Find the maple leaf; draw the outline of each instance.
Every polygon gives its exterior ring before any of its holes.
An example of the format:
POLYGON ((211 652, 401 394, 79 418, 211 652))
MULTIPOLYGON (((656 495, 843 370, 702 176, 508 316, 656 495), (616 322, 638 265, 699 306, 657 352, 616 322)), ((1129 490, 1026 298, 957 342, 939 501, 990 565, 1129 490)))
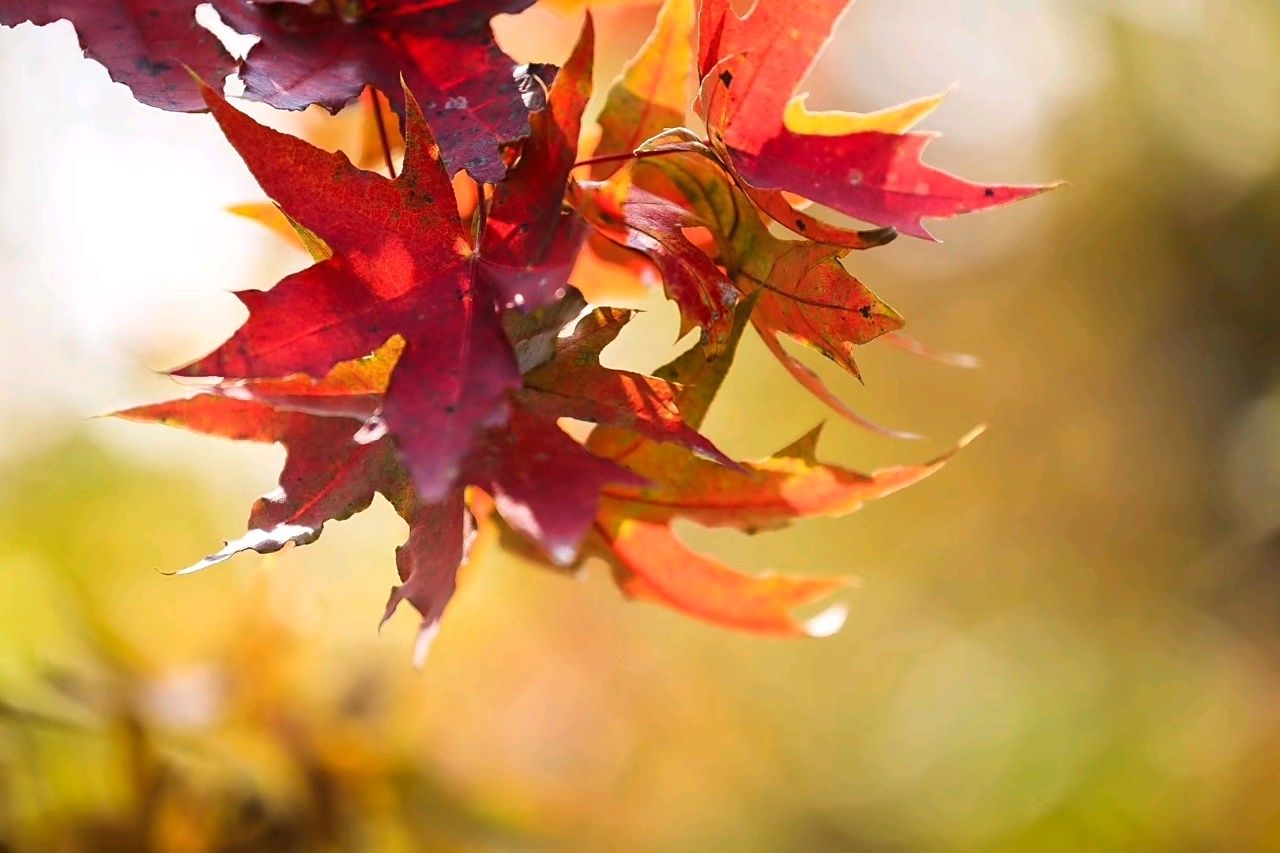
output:
POLYGON ((403 173, 394 180, 353 167, 342 153, 327 153, 301 140, 266 128, 231 107, 220 95, 205 87, 203 94, 221 128, 265 191, 292 217, 324 241, 332 256, 279 282, 270 292, 242 291, 237 294, 249 310, 249 319, 228 341, 207 356, 176 372, 181 375, 238 378, 281 377, 296 373, 323 375, 332 365, 368 354, 398 333, 405 341, 383 402, 382 416, 412 475, 417 493, 428 502, 440 499, 456 480, 459 465, 481 428, 504 422, 507 392, 520 387, 518 366, 500 325, 492 293, 476 273, 476 256, 453 206, 453 192, 427 125, 412 96, 407 96, 406 149, 403 173))
POLYGON ((698 215, 682 206, 626 182, 578 182, 571 189, 571 201, 600 233, 622 246, 642 253, 651 260, 661 275, 666 293, 680 308, 681 322, 679 332, 681 336, 695 328, 702 328, 701 344, 713 355, 722 350, 732 325, 733 309, 741 294, 730 279, 686 234, 685 229, 701 227, 704 223, 698 215))
POLYGON ((195 11, 201 0, 0 0, 0 25, 14 26, 27 21, 41 27, 63 19, 72 22, 85 55, 103 65, 113 81, 127 85, 136 99, 145 104, 167 110, 189 112, 205 110, 205 103, 184 65, 204 79, 221 80, 237 66, 215 36, 196 22, 195 11))
MULTIPOLYGON (((701 281, 731 280, 738 292, 761 292, 751 311, 751 320, 773 355, 801 384, 846 418, 866 428, 900 438, 916 438, 914 434, 882 427, 864 418, 838 398, 813 371, 785 351, 778 337, 786 336, 822 353, 856 377, 860 377, 853 349, 903 325, 903 318, 844 268, 841 261, 850 248, 804 240, 786 240, 774 236, 744 193, 738 188, 710 149, 672 134, 687 150, 674 150, 669 139, 654 138, 652 150, 664 150, 664 156, 635 161, 605 184, 582 183, 576 188, 584 215, 608 234, 619 219, 630 227, 645 228, 651 218, 674 220, 676 226, 695 223, 707 227, 715 239, 716 261, 703 256, 699 266, 709 271, 701 281)), ((666 276, 669 295, 680 303, 682 311, 696 318, 699 305, 688 289, 670 286, 672 281, 680 281, 654 248, 632 242, 632 246, 649 254, 666 276)), ((719 320, 721 330, 732 326, 732 313, 719 320)))
POLYGON ((546 109, 532 116, 532 132, 522 146, 519 162, 495 189, 480 245, 481 270, 504 306, 539 307, 563 295, 586 230, 578 214, 564 206, 564 198, 570 172, 575 161, 583 111, 592 91, 594 32, 591 14, 587 15, 576 46, 548 91, 546 109))
MULTIPOLYGON (((977 435, 978 430, 965 437, 954 450, 925 464, 890 467, 866 475, 817 461, 815 453, 821 426, 769 457, 730 468, 701 461, 675 445, 660 445, 610 429, 596 430, 587 446, 602 457, 616 460, 645 479, 645 486, 616 485, 605 488, 595 529, 597 540, 593 552, 611 563, 620 587, 630 596, 658 603, 720 625, 765 633, 824 636, 838 630, 843 621, 843 608, 838 604, 809 619, 797 622, 791 611, 820 600, 847 584, 843 579, 768 575, 746 575, 683 546, 669 525, 680 517, 705 526, 738 528, 749 532, 784 527, 801 517, 844 515, 877 498, 887 496, 936 472, 953 453, 977 435)), ((695 346, 656 373, 660 378, 685 383, 676 403, 687 423, 697 429, 724 378, 745 325, 746 312, 741 313, 724 355, 712 361, 695 346)))
POLYGON ((698 66, 702 89, 698 105, 714 146, 754 201, 781 224, 804 235, 820 229, 820 238, 854 248, 868 247, 884 236, 861 237, 855 232, 828 226, 796 209, 777 190, 789 191, 856 218, 932 240, 921 219, 950 217, 1014 202, 1050 188, 1043 186, 1003 186, 974 184, 923 164, 920 157, 934 135, 904 131, 936 105, 936 99, 927 99, 877 114, 812 113, 794 95, 851 0, 812 0, 798 5, 758 3, 745 18, 739 18, 727 0, 702 0, 699 19, 698 66))
POLYGON ((464 168, 478 181, 497 182, 506 174, 500 146, 522 139, 529 131, 528 112, 541 106, 542 87, 536 76, 551 77, 548 68, 521 68, 495 44, 489 20, 497 14, 520 12, 534 0, 368 0, 362 3, 255 2, 251 0, 213 0, 214 7, 234 30, 261 38, 247 55, 240 73, 247 98, 294 111, 316 103, 335 113, 370 84, 392 98, 398 112, 404 113, 400 79, 428 113, 450 175, 464 168))

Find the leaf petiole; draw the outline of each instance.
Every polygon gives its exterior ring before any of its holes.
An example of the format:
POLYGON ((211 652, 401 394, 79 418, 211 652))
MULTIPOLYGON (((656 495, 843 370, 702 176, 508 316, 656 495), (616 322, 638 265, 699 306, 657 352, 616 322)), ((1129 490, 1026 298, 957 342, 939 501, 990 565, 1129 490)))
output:
POLYGON ((619 154, 606 155, 584 159, 573 164, 572 169, 576 169, 585 166, 603 163, 642 159, 687 151, 686 147, 671 147, 632 151, 619 154))
POLYGON ((383 155, 389 175, 392 179, 396 178, 396 173, 392 157, 388 134, 385 124, 377 90, 370 86, 368 90, 370 108, 374 118, 383 155))

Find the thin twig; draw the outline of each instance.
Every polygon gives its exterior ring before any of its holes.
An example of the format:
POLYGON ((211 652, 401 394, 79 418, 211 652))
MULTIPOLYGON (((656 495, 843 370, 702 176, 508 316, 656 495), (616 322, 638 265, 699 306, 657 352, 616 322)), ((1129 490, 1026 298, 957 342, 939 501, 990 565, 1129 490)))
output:
POLYGON ((381 146, 389 176, 394 179, 396 175, 387 131, 377 91, 372 87, 368 87, 369 102, 375 121, 381 146))
POLYGON ((484 183, 473 179, 474 184, 477 197, 477 204, 474 222, 475 229, 474 236, 474 247, 478 250, 480 246, 486 225, 486 201, 485 196, 484 183))

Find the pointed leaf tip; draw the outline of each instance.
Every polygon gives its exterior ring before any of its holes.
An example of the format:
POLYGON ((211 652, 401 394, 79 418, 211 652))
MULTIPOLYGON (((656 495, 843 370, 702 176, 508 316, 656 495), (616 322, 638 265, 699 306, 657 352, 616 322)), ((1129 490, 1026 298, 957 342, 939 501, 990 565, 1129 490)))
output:
POLYGON ((848 607, 841 602, 830 606, 804 622, 803 629, 805 634, 814 638, 826 638, 834 635, 842 629, 847 619, 848 613, 848 607))

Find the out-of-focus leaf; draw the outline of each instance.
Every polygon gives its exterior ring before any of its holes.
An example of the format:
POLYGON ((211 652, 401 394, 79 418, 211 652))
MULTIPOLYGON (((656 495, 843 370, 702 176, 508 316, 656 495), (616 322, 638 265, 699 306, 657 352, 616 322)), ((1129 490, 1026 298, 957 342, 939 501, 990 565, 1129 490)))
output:
MULTIPOLYGON (((593 156, 600 157, 624 154, 634 150, 651 137, 682 124, 689 105, 693 66, 692 26, 694 19, 694 0, 667 0, 660 10, 652 33, 611 86, 598 120, 601 132, 593 156)), ((597 180, 605 180, 620 167, 620 162, 603 162, 592 165, 591 176, 597 180)))

